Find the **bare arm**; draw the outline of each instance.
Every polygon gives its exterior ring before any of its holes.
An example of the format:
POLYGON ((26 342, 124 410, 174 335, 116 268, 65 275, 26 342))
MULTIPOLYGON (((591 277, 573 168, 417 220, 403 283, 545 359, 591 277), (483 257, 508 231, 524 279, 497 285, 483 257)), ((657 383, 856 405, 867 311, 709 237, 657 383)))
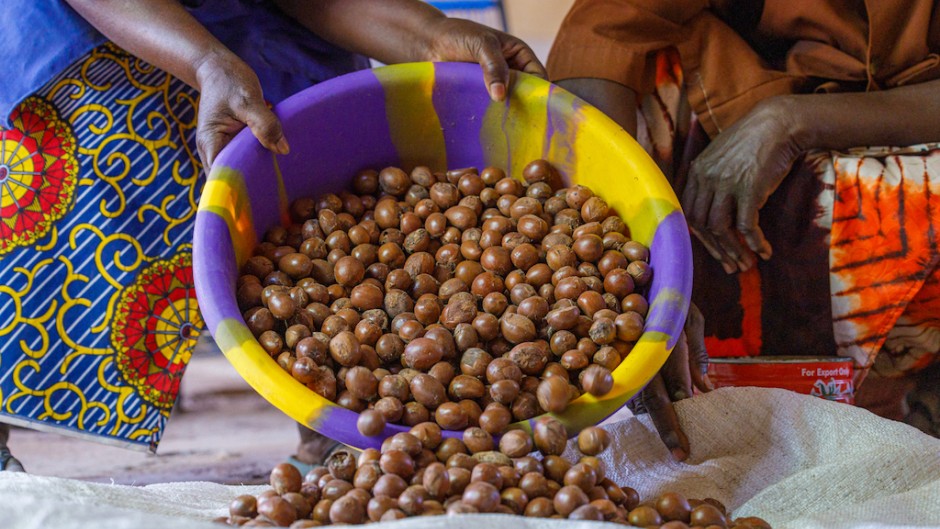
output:
POLYGON ((773 252, 758 224, 758 213, 802 154, 813 149, 842 149, 866 145, 901 146, 940 141, 940 80, 916 85, 869 93, 816 94, 780 96, 761 102, 743 118, 717 136, 692 164, 688 184, 683 194, 683 207, 694 231, 713 257, 721 261, 727 272, 746 270, 755 264, 754 253, 768 260, 773 252))
POLYGON ((448 17, 435 8, 418 0, 276 0, 282 10, 315 33, 340 47, 372 57, 387 64, 418 61, 465 61, 478 62, 483 66, 486 85, 493 99, 503 100, 509 81, 509 67, 544 77, 544 68, 526 44, 514 37, 470 21, 448 17))
POLYGON ((818 94, 783 96, 780 103, 797 116, 793 134, 798 144, 804 149, 844 149, 852 147, 875 145, 882 146, 903 146, 940 141, 940 79, 924 83, 881 91, 861 93, 818 94))
POLYGON ((195 88, 199 88, 199 68, 214 58, 228 58, 232 53, 184 9, 177 0, 152 0, 133 2, 114 0, 66 0, 76 11, 97 29, 111 40, 132 54, 172 74, 195 88))
POLYGON ((200 155, 207 167, 225 144, 246 124, 265 147, 282 154, 287 154, 288 146, 276 117, 266 108, 258 78, 251 69, 213 36, 175 0, 144 0, 132 2, 121 0, 66 0, 76 11, 109 39, 132 54, 168 72, 201 92, 197 137, 200 155))
POLYGON ((631 136, 636 137, 637 131, 637 115, 636 92, 621 84, 606 79, 578 78, 559 81, 558 84, 600 110, 626 130, 631 136))

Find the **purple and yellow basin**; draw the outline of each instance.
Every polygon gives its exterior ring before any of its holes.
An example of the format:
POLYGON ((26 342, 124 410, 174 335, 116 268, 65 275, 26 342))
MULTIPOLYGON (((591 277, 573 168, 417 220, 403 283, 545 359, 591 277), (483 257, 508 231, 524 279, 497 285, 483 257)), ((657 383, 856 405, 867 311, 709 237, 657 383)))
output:
MULTIPOLYGON (((644 334, 614 373, 614 390, 599 399, 587 394, 572 402, 558 417, 572 435, 612 414, 645 386, 667 359, 683 327, 689 303, 692 277, 690 241, 686 224, 673 191, 653 161, 627 133, 599 111, 564 90, 536 77, 516 73, 508 102, 494 103, 487 96, 478 65, 453 63, 416 63, 362 71, 327 81, 289 98, 275 108, 291 146, 291 154, 278 157, 279 177, 272 156, 244 129, 217 157, 200 200, 194 236, 194 265, 197 294, 205 322, 219 346, 242 377, 269 402, 297 421, 353 448, 379 447, 384 438, 408 428, 389 424, 381 436, 365 437, 356 430, 357 414, 326 400, 291 377, 263 349, 246 326, 236 302, 235 287, 238 271, 265 230, 283 221, 289 199, 345 190, 356 171, 369 168, 428 166, 435 170, 496 165, 518 179, 526 162, 542 157, 552 162, 568 182, 586 185, 618 212, 629 227, 632 238, 650 247, 654 275, 649 294, 650 306, 644 334)), ((532 421, 525 421, 515 426, 530 429, 532 421)), ((460 436, 462 432, 446 432, 446 436, 460 436)))

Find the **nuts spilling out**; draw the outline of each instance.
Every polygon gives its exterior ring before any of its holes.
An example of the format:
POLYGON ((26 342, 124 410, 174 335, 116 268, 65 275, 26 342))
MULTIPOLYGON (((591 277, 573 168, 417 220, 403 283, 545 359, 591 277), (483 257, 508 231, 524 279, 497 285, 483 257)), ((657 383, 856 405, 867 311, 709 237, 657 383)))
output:
POLYGON ((647 247, 630 239, 628 228, 609 205, 585 186, 561 187, 559 173, 545 160, 535 160, 523 169, 524 182, 509 177, 498 167, 470 168, 437 173, 420 166, 408 173, 395 167, 357 173, 349 192, 295 200, 290 207, 291 225, 271 228, 244 266, 237 282, 237 301, 248 327, 271 357, 298 381, 325 398, 361 414, 357 424, 363 436, 380 436, 388 423, 410 426, 432 421, 444 430, 474 429, 475 434, 502 435, 510 424, 549 412, 561 414, 572 400, 586 393, 601 397, 613 390, 615 370, 642 334, 649 304, 644 296, 652 277, 647 247))
POLYGON ((271 491, 235 498, 222 522, 233 525, 307 527, 387 521, 416 516, 486 513, 613 522, 640 527, 682 528, 770 529, 761 518, 734 518, 716 499, 693 500, 672 491, 645 503, 634 489, 614 483, 599 456, 612 444, 606 431, 596 426, 581 430, 574 444, 582 455, 576 462, 563 459, 569 436, 564 423, 549 415, 535 419, 531 433, 511 426, 515 422, 564 411, 572 400, 586 393, 602 398, 614 388, 613 372, 643 333, 649 303, 645 297, 652 275, 648 248, 630 239, 627 227, 606 202, 584 186, 561 187, 559 173, 545 160, 535 160, 523 168, 524 183, 495 167, 434 172, 420 166, 408 173, 395 167, 357 173, 350 192, 296 200, 290 205, 291 226, 270 229, 237 280, 237 300, 248 327, 271 357, 298 381, 325 398, 358 413, 357 428, 364 437, 388 435, 387 424, 402 424, 411 429, 385 438, 380 449, 365 449, 358 457, 339 451, 304 476, 292 465, 280 464, 271 472, 271 491), (463 431, 461 438, 443 436, 443 430, 463 431))
POLYGON ((654 500, 642 502, 635 488, 617 485, 608 475, 603 461, 595 457, 609 446, 608 432, 596 426, 582 430, 576 444, 583 456, 575 463, 560 457, 568 436, 563 423, 547 416, 536 420, 534 447, 550 447, 541 454, 532 453, 533 439, 522 430, 509 430, 495 447, 492 437, 481 428, 467 428, 463 441, 453 438, 442 440, 441 428, 434 422, 425 422, 387 439, 380 450, 366 449, 356 458, 346 452, 335 452, 323 465, 312 468, 305 477, 291 464, 279 464, 270 474, 271 489, 256 496, 242 495, 230 502, 229 515, 216 520, 231 525, 303 528, 335 524, 361 524, 418 516, 496 513, 545 518, 604 521, 645 528, 676 529, 770 529, 768 522, 756 517, 733 518, 722 503, 712 498, 690 499, 676 492, 666 492, 654 500))

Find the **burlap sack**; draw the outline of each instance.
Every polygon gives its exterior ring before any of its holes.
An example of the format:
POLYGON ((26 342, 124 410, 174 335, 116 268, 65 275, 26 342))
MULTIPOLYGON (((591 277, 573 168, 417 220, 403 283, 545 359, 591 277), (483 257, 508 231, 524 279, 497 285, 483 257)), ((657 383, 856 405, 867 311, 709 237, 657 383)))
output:
MULTIPOLYGON (((618 483, 636 488, 644 499, 663 491, 672 489, 693 498, 714 497, 725 503, 737 516, 760 515, 778 528, 917 528, 940 527, 940 441, 903 424, 883 420, 863 410, 781 390, 738 388, 720 390, 679 403, 678 410, 694 448, 687 463, 673 463, 645 417, 628 419, 607 425, 614 442, 605 456, 609 473, 618 483)), ((96 528, 137 529, 149 527, 190 529, 219 527, 206 521, 226 513, 226 505, 237 494, 260 492, 264 487, 236 487, 205 483, 173 483, 141 487, 113 486, 46 477, 0 473, 0 528, 96 528)), ((447 519, 448 529, 473 529, 509 526, 536 529, 603 527, 600 523, 582 523, 479 514, 447 519)), ((440 527, 439 516, 381 524, 390 528, 417 529, 440 527)))

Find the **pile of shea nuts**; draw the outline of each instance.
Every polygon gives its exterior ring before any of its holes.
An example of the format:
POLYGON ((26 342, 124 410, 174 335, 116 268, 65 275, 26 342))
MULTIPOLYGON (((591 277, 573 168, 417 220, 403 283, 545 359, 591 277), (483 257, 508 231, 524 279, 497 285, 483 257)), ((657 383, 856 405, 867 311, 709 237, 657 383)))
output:
POLYGON ((358 426, 363 435, 378 435, 388 422, 412 426, 431 421, 448 430, 479 428, 492 435, 502 434, 510 423, 565 409, 569 402, 586 392, 599 397, 611 391, 614 370, 642 334, 648 305, 644 294, 652 278, 648 248, 630 239, 627 227, 605 201, 583 186, 561 187, 559 173, 544 160, 535 160, 523 168, 523 181, 507 177, 501 168, 465 169, 436 174, 421 166, 408 173, 395 167, 361 172, 353 178, 353 191, 294 201, 290 206, 291 226, 271 228, 244 267, 237 283, 237 300, 246 322, 264 349, 293 377, 320 395, 360 414, 358 426))
POLYGON ((670 491, 651 502, 641 502, 635 489, 619 486, 606 476, 605 463, 597 457, 611 443, 607 432, 599 427, 587 427, 577 436, 577 447, 582 456, 575 464, 561 457, 567 442, 566 428, 556 419, 545 417, 537 419, 532 436, 521 430, 510 430, 496 443, 488 433, 478 428, 465 429, 463 440, 452 438, 442 439, 442 430, 436 423, 426 422, 386 439, 380 450, 366 449, 357 458, 344 450, 333 454, 324 465, 315 467, 304 476, 290 463, 276 466, 270 476, 271 489, 257 496, 241 495, 230 504, 229 515, 216 521, 234 525, 303 528, 334 524, 356 524, 394 520, 415 516, 499 513, 534 517, 605 521, 646 528, 677 529, 771 529, 763 519, 752 517, 734 519, 717 499, 694 500, 670 491))

